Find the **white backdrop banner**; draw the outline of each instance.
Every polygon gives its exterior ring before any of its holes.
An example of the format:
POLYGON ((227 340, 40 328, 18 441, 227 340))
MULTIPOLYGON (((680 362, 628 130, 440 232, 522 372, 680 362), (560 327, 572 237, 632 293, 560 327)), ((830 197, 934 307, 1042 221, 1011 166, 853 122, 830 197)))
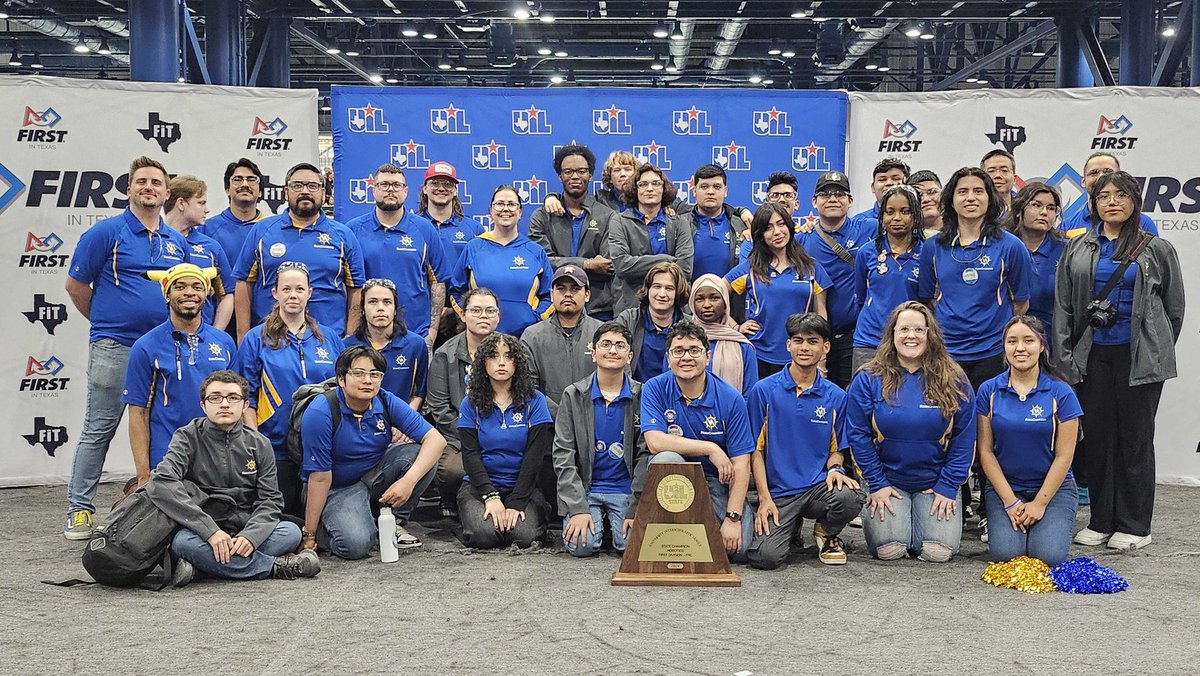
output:
MULTIPOLYGON (((94 222, 119 213, 124 208, 129 162, 143 154, 161 161, 171 174, 193 174, 207 182, 209 207, 215 214, 228 206, 222 183, 225 164, 244 156, 256 162, 268 178, 264 187, 265 208, 277 211, 283 201, 282 186, 285 170, 296 163, 317 160, 316 90, 285 90, 9 76, 0 76, 0 173, 0 239, 8 256, 0 272, 8 288, 0 297, 0 325, 6 326, 6 355, 0 362, 0 407, 5 441, 0 458, 0 487, 65 482, 70 476, 75 446, 85 415, 88 324, 72 305, 64 289, 67 267, 80 235, 94 222)), ((124 420, 110 450, 104 474, 109 478, 133 473, 124 420)))
POLYGON ((1156 452, 1159 481, 1200 484, 1200 431, 1195 424, 1196 404, 1200 399, 1200 256, 1200 154, 1195 152, 1197 114, 1200 109, 1200 89, 1122 87, 1065 90, 983 91, 909 94, 850 94, 849 162, 856 212, 875 203, 869 188, 872 166, 884 157, 900 157, 914 170, 933 169, 943 180, 963 165, 978 165, 983 155, 994 148, 1005 148, 1016 156, 1018 184, 1039 179, 1056 187, 1063 194, 1066 215, 1086 207, 1080 180, 1083 161, 1097 149, 1119 156, 1123 168, 1142 180, 1145 210, 1156 222, 1161 235, 1171 241, 1180 255, 1189 307, 1178 346, 1179 376, 1166 384, 1157 418, 1156 452))

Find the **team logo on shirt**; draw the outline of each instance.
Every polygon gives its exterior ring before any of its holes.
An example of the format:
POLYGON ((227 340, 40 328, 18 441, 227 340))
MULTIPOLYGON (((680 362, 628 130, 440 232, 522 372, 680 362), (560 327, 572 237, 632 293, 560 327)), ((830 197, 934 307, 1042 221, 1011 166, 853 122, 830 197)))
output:
POLYGON ((328 245, 332 243, 332 236, 327 233, 319 233, 317 238, 320 245, 321 244, 328 245))
POLYGON ((819 404, 814 410, 815 418, 810 418, 810 423, 823 424, 828 424, 826 417, 827 410, 825 406, 819 404))
POLYGON ((521 423, 523 419, 523 415, 519 412, 514 412, 512 415, 512 421, 515 423, 521 423))
POLYGON ((816 172, 825 172, 830 170, 830 165, 826 155, 826 147, 817 145, 813 141, 806 146, 794 146, 791 150, 791 161, 793 169, 797 171, 816 172))
POLYGON ((327 360, 329 356, 329 352, 326 348, 322 347, 317 347, 316 352, 318 358, 327 360))
POLYGON ((1030 410, 1030 417, 1025 419, 1028 422, 1043 422, 1047 419, 1044 416, 1045 412, 1044 408, 1038 404, 1034 404, 1030 410))
POLYGON ((525 263, 526 263, 525 259, 521 256, 514 256, 512 266, 510 266, 510 269, 527 269, 525 263))
POLYGON ((595 446, 596 452, 601 453, 605 451, 605 443, 601 440, 597 440, 595 446))
POLYGON ((245 470, 243 473, 249 474, 250 473, 255 473, 257 470, 257 464, 254 458, 249 458, 245 465, 245 470))
POLYGON ((826 410, 824 406, 817 406, 814 412, 818 418, 825 418, 826 410))
POLYGON ((460 240, 460 241, 465 239, 465 234, 464 232, 460 230, 455 232, 454 237, 456 240, 460 240))
POLYGON ((222 346, 219 343, 213 342, 208 343, 208 347, 210 354, 215 356, 222 355, 224 350, 222 346))
POLYGON ((552 127, 548 119, 546 110, 538 109, 534 104, 527 109, 512 110, 512 128, 514 133, 520 135, 552 135, 552 127))
POLYGON ((178 252, 178 246, 173 242, 166 242, 165 247, 166 253, 171 256, 175 256, 178 252))
POLYGON ((401 235, 400 242, 403 247, 412 247, 413 241, 412 237, 408 235, 401 235))
POLYGON ((269 250, 269 254, 274 257, 282 257, 286 252, 286 245, 281 242, 276 242, 270 246, 269 250))
POLYGON ((614 442, 608 446, 608 452, 614 457, 619 459, 624 457, 625 453, 623 446, 620 442, 614 442))
POLYGON ((407 360, 406 356, 401 354, 396 357, 396 362, 398 366, 403 367, 407 364, 407 360))
POLYGON ((389 154, 393 163, 402 168, 413 169, 427 168, 429 164, 427 157, 425 144, 417 143, 411 137, 407 143, 391 144, 389 154))
POLYGON ((205 248, 203 244, 193 244, 191 247, 192 253, 200 255, 205 255, 205 248))
POLYGON ((769 111, 753 111, 753 118, 752 129, 754 134, 760 136, 792 136, 792 131, 788 123, 788 112, 780 111, 773 105, 769 111))
POLYGON ((671 423, 675 422, 676 417, 676 413, 674 409, 666 409, 664 412, 664 417, 667 423, 671 423))
POLYGON ((712 162, 728 171, 750 171, 752 166, 747 154, 746 146, 737 144, 733 139, 729 144, 712 146, 712 162))
POLYGON ((985 267, 990 265, 991 259, 989 255, 983 254, 979 259, 980 264, 985 267))
POLYGON ((704 418, 704 423, 707 429, 712 430, 716 429, 718 425, 717 417, 713 415, 709 415, 704 418))
POLYGON ((355 133, 386 134, 389 130, 389 125, 384 119, 384 108, 376 107, 369 102, 365 107, 348 107, 348 123, 351 131, 355 133))
POLYGON ((618 108, 612 103, 608 109, 593 109, 592 114, 592 129, 594 133, 601 135, 628 135, 632 133, 632 128, 627 118, 628 110, 618 108))
POLYGON ((465 109, 455 107, 451 102, 447 107, 430 109, 430 129, 437 134, 453 134, 457 135, 468 134, 472 131, 467 119, 465 109))
POLYGON ((63 142, 68 131, 52 129, 62 121, 62 116, 52 108, 48 107, 43 111, 39 112, 26 105, 22 126, 15 141, 20 142, 49 144, 63 142))
POLYGON ((699 109, 693 104, 688 110, 675 110, 672 114, 672 130, 674 134, 682 136, 707 136, 712 135, 712 129, 707 119, 707 111, 699 109))
POLYGON ((497 144, 493 138, 488 144, 473 144, 471 154, 473 167, 482 170, 512 170, 512 165, 508 153, 508 146, 504 144, 497 144))
POLYGON ((386 430, 387 424, 383 419, 379 419, 376 424, 377 429, 381 431, 386 430))

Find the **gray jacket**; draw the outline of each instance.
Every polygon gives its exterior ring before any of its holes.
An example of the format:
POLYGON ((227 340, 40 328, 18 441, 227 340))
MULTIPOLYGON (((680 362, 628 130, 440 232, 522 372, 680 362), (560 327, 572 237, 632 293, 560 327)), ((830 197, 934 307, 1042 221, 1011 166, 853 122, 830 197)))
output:
MULTIPOLYGON (((615 212, 590 195, 584 197, 583 205, 588 215, 580 240, 576 256, 570 256, 573 235, 572 230, 572 220, 567 214, 552 216, 543 208, 539 208, 531 217, 529 228, 529 238, 543 247, 546 251, 554 269, 570 264, 583 268, 584 261, 598 255, 608 258, 607 240, 611 219, 615 218, 615 212)), ((612 312, 613 301, 611 288, 612 276, 587 270, 591 298, 587 305, 588 314, 612 312)))
MULTIPOLYGON (((587 494, 591 487, 595 456, 595 412, 591 392, 594 375, 569 385, 563 393, 559 415, 556 420, 552 457, 557 479, 558 511, 568 516, 587 513, 589 509, 587 494)), ((624 460, 633 482, 633 491, 626 509, 626 516, 632 518, 636 504, 635 497, 640 495, 650 455, 640 431, 640 405, 641 383, 626 377, 633 399, 625 407, 624 439, 633 441, 632 451, 625 451, 624 460)))
POLYGON ((179 428, 173 436, 164 459, 156 469, 145 489, 152 502, 175 522, 206 540, 223 526, 234 536, 243 536, 257 548, 272 532, 279 522, 284 499, 278 485, 274 453, 270 442, 262 435, 239 422, 228 432, 202 416, 179 428), (189 494, 187 482, 191 482, 207 496, 227 496, 236 506, 236 512, 220 525, 189 494))
MULTIPOLYGON (((1180 264, 1174 247, 1166 239, 1154 236, 1136 258, 1138 273, 1135 283, 1131 325, 1131 355, 1130 386, 1164 381, 1177 375, 1175 346, 1182 329, 1185 305, 1184 288, 1180 264)), ((1056 282, 1054 326, 1054 349, 1064 374, 1073 385, 1085 378, 1092 341, 1092 330, 1088 322, 1086 307, 1095 297, 1095 272, 1099 258, 1100 244, 1097 232, 1093 229, 1068 242, 1058 264, 1056 282), (1072 336, 1082 334, 1074 346, 1072 336)))
POLYGON ((571 384, 594 373, 596 368, 591 356, 591 343, 594 333, 603 324, 598 320, 583 314, 575 331, 571 334, 562 328, 557 313, 549 318, 529 327, 522 333, 521 340, 531 353, 538 376, 538 388, 546 395, 552 417, 556 417, 563 391, 571 384))
POLYGON ((687 216, 667 217, 667 254, 652 254, 648 229, 636 209, 630 209, 613 219, 610 224, 608 245, 615 272, 612 286, 614 298, 614 315, 638 304, 636 294, 651 267, 662 262, 676 262, 683 269, 685 278, 690 280, 693 264, 694 248, 692 230, 687 216))

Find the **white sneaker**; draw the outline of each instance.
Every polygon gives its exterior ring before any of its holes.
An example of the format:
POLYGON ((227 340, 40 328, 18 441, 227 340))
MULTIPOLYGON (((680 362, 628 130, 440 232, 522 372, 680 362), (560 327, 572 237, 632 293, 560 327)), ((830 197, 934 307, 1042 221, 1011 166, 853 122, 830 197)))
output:
POLYGON ((1150 534, 1143 536, 1138 536, 1126 533, 1116 532, 1108 539, 1107 546, 1109 548, 1128 551, 1140 549, 1152 543, 1152 538, 1150 534))
POLYGON ((1076 534, 1073 541, 1076 544, 1088 546, 1097 546, 1104 545, 1112 537, 1112 533, 1104 533, 1093 530, 1089 528, 1085 528, 1076 534))
POLYGON ((397 549, 409 549, 422 547, 422 543, 420 539, 408 531, 404 526, 397 524, 395 531, 395 539, 397 549))
POLYGON ((980 520, 980 541, 983 543, 989 543, 988 519, 985 517, 980 520))

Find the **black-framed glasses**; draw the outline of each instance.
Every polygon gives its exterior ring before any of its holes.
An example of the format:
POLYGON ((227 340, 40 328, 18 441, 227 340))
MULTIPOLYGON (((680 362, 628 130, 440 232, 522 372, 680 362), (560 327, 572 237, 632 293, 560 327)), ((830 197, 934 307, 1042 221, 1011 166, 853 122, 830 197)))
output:
POLYGON ((774 202, 793 200, 797 197, 797 193, 791 192, 769 192, 767 195, 768 200, 774 202))
POLYGON ((673 347, 668 350, 668 354, 674 358, 681 358, 685 356, 689 356, 695 358, 703 357, 708 352, 706 348, 699 346, 691 346, 689 347, 673 347))
POLYGON ((850 193, 840 190, 831 190, 829 191, 821 191, 816 193, 815 197, 822 199, 839 199, 847 197, 850 193))
POLYGON ((397 191, 407 188, 407 184, 400 182, 378 182, 374 184, 376 189, 382 191, 397 191))
POLYGON ((569 177, 576 176, 583 177, 591 174, 591 170, 584 168, 575 169, 565 168, 560 171, 560 175, 564 177, 569 177))
POLYGON ((227 401, 232 404, 240 403, 246 400, 244 396, 238 393, 234 393, 223 395, 214 393, 205 396, 204 401, 210 404, 217 405, 224 401, 227 401))
POLYGON ((241 175, 232 175, 229 180, 230 184, 240 184, 244 183, 248 185, 257 185, 260 181, 259 176, 253 175, 245 176, 241 175))
POLYGON ((630 345, 623 341, 614 341, 606 339, 596 343, 596 347, 598 350, 605 351, 611 350, 620 353, 624 353, 630 349, 630 345))
POLYGON ((294 191, 306 190, 311 192, 315 192, 322 189, 324 187, 323 183, 316 181, 290 181, 286 183, 288 188, 294 191))

